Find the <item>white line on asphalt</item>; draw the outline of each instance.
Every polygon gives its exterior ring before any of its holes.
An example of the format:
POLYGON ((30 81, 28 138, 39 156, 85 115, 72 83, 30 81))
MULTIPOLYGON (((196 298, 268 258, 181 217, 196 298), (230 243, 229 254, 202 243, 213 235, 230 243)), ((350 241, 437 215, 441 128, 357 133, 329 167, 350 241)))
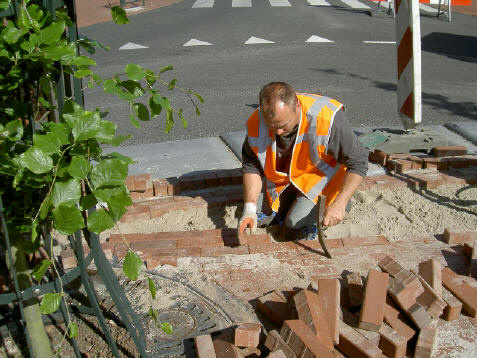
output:
POLYGON ((356 9, 370 9, 370 7, 356 0, 339 0, 341 1, 350 7, 356 9))
POLYGON ((420 10, 422 10, 426 12, 435 13, 439 12, 438 11, 438 9, 436 9, 430 6, 423 4, 419 4, 420 10))
POLYGON ((126 8, 125 11, 128 12, 134 12, 144 9, 143 7, 137 6, 139 7, 126 8))
POLYGON ((130 42, 127 43, 119 48, 119 50, 127 50, 142 49, 149 48, 149 47, 137 44, 130 42))
POLYGON ((252 7, 252 1, 250 0, 232 0, 232 7, 252 7))
POLYGON ((290 7, 291 5, 289 1, 287 0, 269 0, 271 6, 274 7, 290 7))
POLYGON ((212 45, 212 44, 208 42, 202 41, 195 39, 191 39, 182 46, 199 46, 208 45, 212 45))
POLYGON ((396 44, 396 41, 363 41, 363 43, 372 44, 396 44))
POLYGON ((259 38, 253 36, 249 38, 244 44, 271 44, 275 42, 271 41, 265 39, 259 38))
POLYGON ((324 0, 307 0, 310 5, 317 6, 332 6, 329 3, 324 0))
POLYGON ((213 7, 214 4, 214 0, 196 0, 192 7, 193 8, 208 8, 213 7))
POLYGON ((310 36, 305 42, 335 42, 328 39, 314 35, 310 36))

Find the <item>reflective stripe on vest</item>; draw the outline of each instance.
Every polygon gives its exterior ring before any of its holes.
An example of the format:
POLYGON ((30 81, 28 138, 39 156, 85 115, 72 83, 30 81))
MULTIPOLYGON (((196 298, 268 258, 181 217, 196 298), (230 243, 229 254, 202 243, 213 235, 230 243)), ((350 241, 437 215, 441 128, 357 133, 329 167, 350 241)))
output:
POLYGON ((267 197, 273 211, 278 211, 279 205, 279 194, 289 185, 290 181, 307 197, 316 203, 320 193, 327 195, 327 204, 333 201, 339 191, 346 167, 337 163, 335 159, 327 154, 328 141, 335 114, 342 107, 341 103, 328 97, 310 94, 296 94, 302 105, 302 113, 292 154, 289 173, 283 173, 276 171, 276 143, 274 133, 267 128, 259 108, 254 112, 247 121, 247 137, 250 145, 257 156, 266 176, 267 197))

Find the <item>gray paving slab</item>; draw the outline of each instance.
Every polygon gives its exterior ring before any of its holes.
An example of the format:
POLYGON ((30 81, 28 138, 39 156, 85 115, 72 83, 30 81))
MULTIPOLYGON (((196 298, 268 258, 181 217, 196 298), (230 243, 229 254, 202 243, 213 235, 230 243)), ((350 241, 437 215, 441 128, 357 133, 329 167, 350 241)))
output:
POLYGON ((446 124, 446 127, 462 136, 463 137, 470 141, 475 145, 477 145, 477 122, 452 122, 446 124))
POLYGON ((130 157, 137 162, 129 166, 129 174, 152 174, 152 178, 178 177, 185 174, 206 172, 211 170, 222 169, 230 169, 240 167, 241 163, 219 137, 210 137, 197 139, 126 146, 106 149, 105 152, 117 152, 130 157))

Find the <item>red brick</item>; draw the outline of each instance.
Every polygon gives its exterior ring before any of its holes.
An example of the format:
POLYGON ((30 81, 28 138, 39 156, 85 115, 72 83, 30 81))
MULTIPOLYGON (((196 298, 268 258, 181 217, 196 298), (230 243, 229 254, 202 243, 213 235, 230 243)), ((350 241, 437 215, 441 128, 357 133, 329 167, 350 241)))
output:
POLYGON ((283 339, 298 357, 305 357, 307 353, 309 357, 314 357, 314 356, 322 358, 333 357, 332 349, 330 349, 322 345, 320 341, 316 339, 316 336, 310 328, 301 320, 286 320, 283 325, 280 334, 283 339))
POLYGON ((178 178, 180 183, 181 189, 182 192, 196 190, 205 188, 205 183, 204 176, 201 174, 190 174, 188 175, 184 175, 178 178))
POLYGON ((389 244, 388 240, 383 236, 369 236, 367 237, 346 237, 341 239, 342 242, 345 247, 372 246, 370 245, 384 245, 389 244))
POLYGON ((243 246, 229 247, 228 246, 222 247, 205 247, 201 248, 201 256, 206 257, 211 257, 227 255, 231 254, 234 255, 240 255, 249 254, 249 250, 247 245, 241 245, 243 246))
POLYGON ((388 178, 390 179, 382 180, 376 180, 377 190, 379 191, 396 188, 398 186, 404 186, 401 181, 397 180, 393 178, 388 178))
POLYGON ((287 242, 281 243, 271 242, 273 243, 253 244, 249 244, 249 246, 250 254, 261 253, 267 254, 292 250, 296 250, 296 245, 292 242, 287 242))
POLYGON ((426 169, 437 169, 441 161, 439 158, 431 158, 425 157, 427 158, 423 158, 423 168, 426 169))
POLYGON ((441 173, 441 176, 445 179, 446 183, 446 185, 464 185, 466 184, 466 180, 464 178, 455 176, 455 173, 449 172, 445 173, 441 173))
POLYGON ((423 161, 423 159, 416 156, 410 156, 409 159, 412 163, 411 169, 422 169, 424 164, 423 161))
POLYGON ((136 201, 141 200, 145 198, 143 192, 130 192, 130 197, 132 201, 136 201))
MULTIPOLYGON (((299 240, 295 242, 298 250, 303 250, 310 251, 314 252, 318 250, 321 251, 322 249, 320 242, 317 240, 299 240)), ((325 239, 325 243, 328 248, 328 249, 332 249, 336 248, 343 247, 343 245, 341 239, 325 239)))
POLYGON ((361 306, 363 298, 363 294, 364 288, 361 276, 359 272, 352 272, 346 276, 347 289, 350 307, 353 308, 361 306))
POLYGON ((133 176, 127 176, 125 182, 126 185, 129 192, 133 192, 134 190, 134 184, 135 180, 133 176))
POLYGON ((223 170, 217 170, 216 173, 218 181, 218 185, 221 186, 232 185, 233 179, 232 179, 230 171, 226 169, 221 169, 223 170))
POLYGON ((155 196, 168 196, 167 186, 168 184, 166 179, 157 179, 153 181, 154 195, 155 196))
POLYGON ((257 347, 259 344, 260 335, 261 331, 261 325, 257 323, 243 323, 235 329, 235 345, 239 347, 257 347))
POLYGON ((318 336, 318 338, 323 345, 331 350, 333 349, 334 345, 333 339, 327 322, 327 318, 321 302, 319 296, 315 293, 309 290, 302 290, 293 296, 299 319, 303 321, 306 325, 310 327, 314 333, 318 336))
POLYGON ((288 308, 288 301, 282 293, 278 291, 272 291, 272 292, 258 298, 257 305, 258 309, 270 319, 270 320, 278 325, 282 324, 284 320, 288 319, 289 315, 288 308))
POLYGON ((378 149, 375 149, 374 152, 371 152, 369 158, 369 160, 377 163, 383 166, 386 166, 388 154, 378 149))
POLYGON ((177 266, 177 256, 154 256, 150 257, 146 257, 145 261, 147 269, 153 269, 163 265, 177 266))
POLYGON ((462 310, 471 317, 476 318, 477 316, 477 287, 474 285, 472 286, 462 278, 451 270, 451 269, 447 267, 442 270, 442 281, 443 285, 457 297, 463 304, 462 310))
POLYGON ((206 188, 209 188, 218 186, 218 179, 215 171, 211 171, 203 174, 206 188))
POLYGON ((390 278, 389 290, 388 291, 391 296, 398 305, 405 311, 406 311, 416 303, 417 298, 423 291, 422 285, 420 283, 417 277, 406 285, 401 281, 394 278, 390 278))
POLYGON ((162 216, 172 211, 178 210, 178 205, 173 202, 169 202, 171 203, 150 205, 149 207, 150 213, 151 218, 157 218, 162 216))
POLYGON ((123 215, 120 221, 124 223, 127 223, 136 222, 139 220, 146 220, 150 219, 150 215, 149 208, 147 207, 129 207, 127 212, 123 215))
POLYGON ((392 328, 386 324, 384 324, 379 328, 380 338, 379 347, 383 353, 386 357, 397 358, 405 357, 406 353, 407 345, 407 340, 403 336, 398 333, 392 328))
POLYGON ((231 343, 220 339, 217 339, 213 341, 216 356, 222 358, 244 358, 243 354, 240 351, 240 350, 231 343))
POLYGON ((445 179, 440 173, 436 172, 437 173, 416 174, 415 173, 414 177, 419 179, 422 180, 423 189, 433 189, 446 184, 446 180, 445 179))
POLYGON ((258 234, 250 235, 246 234, 242 234, 238 236, 239 244, 242 245, 253 245, 271 243, 270 235, 266 234, 258 234))
POLYGON ((342 318, 343 322, 354 329, 372 343, 378 347, 380 339, 380 335, 378 332, 370 331, 363 329, 359 329, 359 312, 356 314, 349 312, 346 308, 342 307, 342 318))
POLYGON ((327 322, 331 333, 331 336, 335 344, 337 344, 339 340, 339 328, 340 306, 340 284, 338 279, 318 279, 318 295, 325 313, 327 322))
POLYGON ((165 178, 167 185, 167 195, 171 196, 180 194, 181 192, 181 187, 178 178, 174 177, 167 177, 169 178, 165 178))
POLYGON ((432 358, 432 352, 435 339, 437 331, 437 322, 433 322, 430 326, 420 331, 416 345, 414 356, 416 358, 432 358))
POLYGON ((448 321, 452 321, 453 320, 458 319, 461 313, 463 305, 461 301, 454 296, 451 292, 444 287, 443 288, 443 298, 446 303, 446 307, 444 309, 442 316, 442 318, 448 321))
POLYGON ((416 303, 414 305, 407 309, 406 313, 407 315, 417 327, 421 330, 427 328, 433 321, 432 319, 422 304, 416 303))
POLYGON ((363 336, 351 327, 347 325, 341 320, 339 323, 339 343, 337 347, 341 352, 350 357, 360 357, 367 358, 382 357, 382 352, 377 346, 373 344, 363 336))
POLYGON ((224 245, 222 239, 219 237, 196 237, 192 238, 192 237, 186 240, 182 240, 178 241, 177 246, 179 248, 184 248, 195 247, 199 248, 212 247, 223 247, 224 245))
POLYGON ((131 248, 135 250, 146 252, 151 252, 159 250, 168 249, 172 249, 177 248, 177 241, 175 240, 163 240, 159 241, 135 241, 131 243, 130 244, 131 248))
MULTIPOLYGON (((124 237, 127 242, 130 243, 137 241, 154 241, 155 239, 156 234, 154 233, 134 233, 130 234, 123 234, 124 237)), ((108 242, 114 243, 118 243, 123 242, 123 238, 122 238, 121 234, 111 234, 109 238, 108 242)))
POLYGON ((413 162, 411 160, 405 159, 399 159, 394 161, 396 162, 395 166, 395 171, 399 173, 405 172, 412 169, 413 162))
POLYGON ((296 354, 293 351, 287 344, 276 330, 273 330, 269 332, 267 336, 264 344, 266 348, 267 348, 272 352, 282 351, 285 355, 286 358, 297 358, 296 354))
POLYGON ((416 331, 407 324, 404 316, 399 310, 394 307, 394 303, 388 298, 386 303, 384 307, 384 321, 408 341, 415 335, 416 331))
POLYGON ((473 243, 465 242, 462 248, 462 254, 466 256, 466 257, 470 259, 472 258, 472 254, 474 247, 477 247, 476 242, 475 240, 473 243))
POLYGON ((463 146, 438 146, 431 149, 434 156, 438 157, 453 156, 465 155, 467 152, 467 147, 463 146))
POLYGON ((446 243, 451 244, 460 244, 468 241, 472 241, 477 240, 477 231, 472 231, 468 230, 464 231, 460 229, 456 228, 445 228, 444 230, 443 237, 446 243))
POLYGON ((267 357, 268 358, 287 358, 286 354, 280 349, 280 350, 275 351, 270 353, 267 357))
POLYGON ((389 279, 389 274, 370 269, 368 276, 365 289, 363 302, 360 313, 359 328, 374 331, 378 331, 382 324, 384 307, 389 279))
POLYGON ((421 277, 415 272, 411 270, 411 272, 417 275, 424 289, 424 292, 418 296, 416 301, 425 307, 427 311, 432 318, 438 318, 442 315, 443 311, 446 306, 446 304, 433 288, 421 277))
POLYGON ((232 186, 233 185, 241 185, 243 182, 243 176, 241 168, 235 168, 230 170, 229 174, 232 186))
POLYGON ((442 266, 437 260, 433 259, 429 259, 429 260, 419 263, 419 274, 435 291, 439 296, 442 296, 442 279, 441 274, 442 266))
POLYGON ((449 168, 461 169, 468 168, 472 165, 474 164, 474 162, 472 158, 468 157, 456 157, 452 158, 448 158, 447 160, 449 164, 449 168))
POLYGON ((201 335, 194 338, 194 344, 196 349, 196 353, 198 358, 216 358, 215 350, 214 347, 211 336, 209 335, 201 335))

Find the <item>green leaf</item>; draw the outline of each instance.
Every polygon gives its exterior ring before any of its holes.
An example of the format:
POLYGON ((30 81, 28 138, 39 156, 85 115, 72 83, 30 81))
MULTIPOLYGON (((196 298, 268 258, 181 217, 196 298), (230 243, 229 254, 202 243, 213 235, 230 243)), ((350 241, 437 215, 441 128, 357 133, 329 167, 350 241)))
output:
POLYGON ((127 175, 128 169, 128 165, 122 161, 118 159, 107 159, 103 160, 96 165, 91 172, 90 179, 95 189, 108 185, 123 185, 127 175))
POLYGON ((58 42, 65 31, 65 23, 62 21, 58 22, 56 22, 49 26, 41 30, 39 34, 40 39, 40 43, 47 44, 45 45, 50 45, 58 42))
POLYGON ((130 280, 135 281, 139 276, 140 272, 141 272, 143 267, 143 263, 141 259, 138 254, 130 250, 129 250, 124 260, 123 265, 123 271, 124 273, 130 280))
POLYGON ((171 324, 167 322, 164 322, 160 324, 160 327, 165 333, 170 335, 173 334, 173 330, 171 324))
MULTIPOLYGON (((162 107, 162 105, 156 103, 156 102, 153 97, 150 97, 149 100, 149 105, 151 112, 151 117, 153 118, 157 116, 161 113, 162 107)), ((160 98, 160 97, 158 94, 157 96, 160 98)))
POLYGON ((106 210, 101 208, 93 212, 88 216, 87 225, 89 230, 99 234, 104 231, 113 227, 114 227, 115 223, 114 221, 106 210))
POLYGON ((52 203, 55 208, 62 204, 73 204, 77 203, 80 199, 81 195, 81 186, 78 180, 72 179, 65 182, 60 182, 58 181, 54 184, 51 196, 52 203))
POLYGON ((83 217, 80 211, 77 207, 73 205, 62 204, 54 209, 52 213, 54 226, 59 232, 68 235, 72 234, 81 229, 85 226, 84 222, 83 217))
POLYGON ((0 0, 0 10, 4 10, 8 8, 10 5, 11 0, 0 0))
POLYGON ((153 301, 156 297, 156 286, 154 280, 153 280, 150 278, 148 278, 148 284, 149 290, 151 294, 153 301))
POLYGON ((110 143, 114 146, 118 146, 124 142, 125 141, 132 137, 132 135, 125 135, 121 134, 121 135, 114 136, 110 143))
POLYGON ((62 145, 66 145, 70 144, 69 135, 71 133, 71 129, 67 124, 63 123, 57 123, 49 122, 44 124, 44 125, 56 138, 61 144, 62 145))
POLYGON ((74 338, 78 337, 78 327, 76 323, 76 322, 71 321, 68 327, 68 334, 69 338, 74 338))
POLYGON ((183 115, 183 112, 182 107, 179 111, 178 115, 182 122, 183 128, 185 128, 186 129, 188 124, 186 120, 183 115))
POLYGON ((71 127, 73 136, 75 139, 75 141, 81 141, 89 139, 94 138, 98 135, 101 129, 101 125, 100 122, 101 120, 99 112, 95 111, 95 112, 84 111, 80 108, 79 110, 75 110, 75 113, 71 114, 63 114, 63 116, 70 127, 71 127))
POLYGON ((166 122, 165 133, 169 133, 171 129, 172 129, 174 124, 173 113, 172 109, 170 107, 167 109, 166 116, 166 122))
POLYGON ((173 66, 171 65, 170 65, 163 67, 160 71, 160 73, 162 73, 173 69, 173 66))
POLYGON ((5 126, 6 131, 7 129, 8 137, 9 137, 14 140, 19 140, 22 138, 24 131, 22 121, 16 120, 11 120, 13 121, 9 121, 5 126))
POLYGON ((32 146, 25 152, 20 156, 20 160, 23 166, 24 166, 34 173, 37 174, 41 174, 45 173, 49 171, 53 168, 53 161, 51 157, 50 157, 41 150, 32 146))
POLYGON ((146 76, 146 72, 140 65, 134 64, 127 64, 125 70, 127 75, 130 79, 134 81, 138 81, 142 79, 146 76))
POLYGON ((41 48, 41 50, 44 54, 46 58, 56 61, 63 61, 69 63, 76 55, 76 45, 74 42, 68 43, 65 41, 57 44, 51 45, 47 47, 41 48))
POLYGON ((156 81, 156 77, 153 71, 151 70, 146 70, 146 80, 148 84, 148 85, 152 87, 156 81))
POLYGON ((200 116, 201 113, 198 107, 195 107, 195 109, 196 115, 200 116))
POLYGON ((117 80, 111 79, 109 79, 104 81, 103 86, 104 92, 108 93, 117 94, 119 93, 121 89, 120 88, 118 84, 117 80))
POLYGON ((149 121, 150 117, 149 116, 149 112, 147 108, 144 104, 140 103, 134 103, 133 106, 134 109, 137 117, 142 121, 149 121))
POLYGON ((28 32, 24 29, 22 30, 15 27, 12 21, 8 21, 7 27, 3 30, 2 34, 3 40, 9 44, 11 44, 16 43, 19 39, 22 36, 28 32))
POLYGON ((74 156, 72 159, 70 164, 67 169, 69 174, 74 178, 77 179, 85 179, 88 175, 91 170, 91 165, 86 158, 85 158, 81 156, 74 156))
POLYGON ((107 153, 107 158, 116 158, 124 162, 129 165, 130 164, 132 164, 137 163, 134 160, 127 156, 125 156, 117 152, 107 153))
POLYGON ((196 96, 201 103, 204 103, 204 101, 201 95, 197 93, 190 90, 188 92, 193 95, 196 96))
POLYGON ((157 328, 158 326, 158 320, 157 311, 155 310, 151 307, 150 306, 148 313, 148 314, 154 321, 157 328))
POLYGON ((58 293, 46 293, 43 297, 40 304, 40 310, 42 314, 51 314, 55 312, 59 309, 60 305, 61 295, 58 293))
POLYGON ((114 221, 118 221, 121 217, 127 210, 127 207, 131 205, 132 203, 131 199, 125 185, 121 185, 113 188, 99 189, 94 190, 94 194, 98 201, 106 202, 108 206, 108 210, 110 215, 114 221))
POLYGON ((144 94, 144 90, 141 86, 137 81, 129 80, 121 82, 121 86, 126 89, 128 93, 134 96, 134 98, 140 97, 144 94))
POLYGON ((113 6, 111 9, 111 14, 114 22, 119 25, 128 24, 130 21, 127 16, 125 10, 118 6, 113 6))
POLYGON ((42 278, 45 274, 48 268, 52 263, 50 260, 44 259, 44 260, 35 266, 35 267, 32 273, 33 277, 35 278, 37 282, 40 282, 42 278))
POLYGON ((114 137, 116 130, 117 125, 114 123, 110 121, 105 120, 101 120, 99 123, 100 129, 96 137, 96 140, 100 142, 107 143, 111 143, 114 138, 114 137))
POLYGON ((97 204, 97 201, 94 195, 93 194, 89 194, 81 198, 80 209, 83 211, 85 211, 93 207, 97 204))
POLYGON ((33 139, 34 146, 42 151, 46 154, 49 155, 57 153, 60 153, 61 142, 59 138, 53 133, 48 133, 44 135, 34 134, 33 139))
POLYGON ((177 82, 177 79, 175 78, 169 83, 168 88, 169 90, 173 90, 177 82))
POLYGON ((132 114, 131 114, 129 118, 130 118, 131 121, 135 128, 136 127, 138 130, 140 127, 140 123, 136 120, 132 114))
POLYGON ((96 62, 92 59, 86 56, 76 56, 70 63, 71 65, 80 66, 97 66, 96 62))
POLYGON ((39 216, 41 220, 45 219, 48 213, 49 209, 51 205, 51 196, 48 196, 42 203, 39 210, 39 216))
POLYGON ((91 69, 87 68, 83 69, 79 69, 75 71, 74 72, 74 77, 77 78, 83 78, 89 76, 93 73, 91 69))

